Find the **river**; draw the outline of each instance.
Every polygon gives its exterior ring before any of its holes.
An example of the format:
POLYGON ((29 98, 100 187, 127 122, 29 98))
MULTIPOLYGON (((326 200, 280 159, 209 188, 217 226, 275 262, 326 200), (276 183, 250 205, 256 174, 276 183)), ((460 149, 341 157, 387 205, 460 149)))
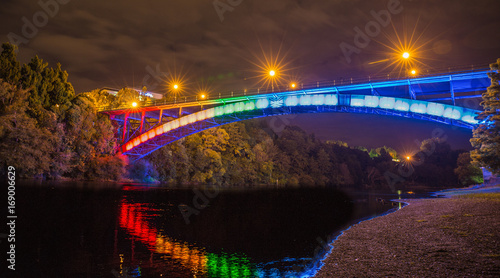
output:
POLYGON ((16 188, 16 274, 20 277, 308 277, 314 274, 320 264, 320 260, 329 249, 328 245, 340 231, 361 220, 379 215, 398 207, 389 202, 384 204, 380 199, 404 198, 409 196, 390 192, 347 192, 334 189, 297 188, 291 189, 219 189, 215 187, 178 189, 171 189, 158 186, 133 184, 68 182, 30 182, 21 182, 16 188))

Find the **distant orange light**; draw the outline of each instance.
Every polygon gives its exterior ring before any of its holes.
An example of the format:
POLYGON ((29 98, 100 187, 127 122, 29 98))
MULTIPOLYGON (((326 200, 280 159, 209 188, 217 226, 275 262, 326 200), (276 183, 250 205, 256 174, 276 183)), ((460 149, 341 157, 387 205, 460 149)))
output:
POLYGON ((416 70, 411 70, 411 74, 414 75, 416 75, 416 70))
POLYGON ((292 88, 295 88, 296 86, 295 82, 294 84, 293 82, 291 85, 292 88))
POLYGON ((408 59, 410 56, 411 55, 407 52, 404 52, 402 55, 402 56, 404 59, 408 59))
POLYGON ((270 70, 269 75, 271 76, 275 76, 276 72, 274 70, 270 70))
POLYGON ((174 84, 173 87, 174 89, 178 89, 179 87, 179 85, 178 84, 174 84))
POLYGON ((408 161, 411 160, 411 156, 407 156, 406 158, 408 161))
POLYGON ((133 102, 132 105, 132 107, 137 107, 138 103, 137 105, 137 102, 133 102))

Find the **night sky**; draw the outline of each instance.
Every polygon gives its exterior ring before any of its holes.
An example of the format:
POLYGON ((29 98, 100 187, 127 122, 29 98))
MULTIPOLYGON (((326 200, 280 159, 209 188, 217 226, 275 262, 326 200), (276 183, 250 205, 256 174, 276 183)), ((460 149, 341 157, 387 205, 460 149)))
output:
MULTIPOLYGON (((208 86, 212 92, 248 89, 259 86, 258 67, 265 55, 277 57, 286 65, 283 70, 284 84, 293 79, 304 83, 353 77, 364 77, 397 69, 390 63, 395 51, 390 49, 399 36, 403 42, 405 36, 418 49, 415 53, 420 71, 475 64, 486 65, 500 58, 500 16, 500 0, 481 1, 447 0, 442 1, 396 0, 367 1, 353 0, 290 1, 280 0, 216 0, 150 1, 40 0, 48 5, 44 8, 37 1, 17 0, 3 0, 0 15, 0 33, 4 40, 19 43, 19 59, 27 63, 32 56, 38 55, 53 66, 59 61, 68 73, 77 93, 104 87, 121 88, 127 86, 139 88, 145 85, 152 91, 164 93, 166 89, 164 80, 170 77, 184 76, 185 95, 196 94, 196 88, 208 86), (370 41, 346 58, 340 47, 342 43, 354 46, 355 28, 363 29, 382 12, 389 11, 390 21, 381 21, 380 30, 374 30, 370 41), (386 60, 390 62, 369 63, 386 60)), ((468 148, 471 131, 454 128, 434 123, 369 115, 319 114, 307 114, 272 120, 277 131, 283 124, 297 124, 322 139, 345 140, 351 145, 365 145, 370 147, 388 145, 400 150, 418 148, 413 140, 428 138, 437 127, 443 129, 453 147, 468 148)))

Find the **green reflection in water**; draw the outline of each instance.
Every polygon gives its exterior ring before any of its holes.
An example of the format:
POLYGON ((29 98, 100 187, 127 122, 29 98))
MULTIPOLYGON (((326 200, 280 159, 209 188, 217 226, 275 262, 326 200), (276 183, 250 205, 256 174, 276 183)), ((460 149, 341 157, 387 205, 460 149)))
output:
POLYGON ((207 261, 207 265, 208 277, 258 277, 258 271, 255 266, 251 264, 248 258, 243 255, 237 254, 220 254, 206 253, 207 261))

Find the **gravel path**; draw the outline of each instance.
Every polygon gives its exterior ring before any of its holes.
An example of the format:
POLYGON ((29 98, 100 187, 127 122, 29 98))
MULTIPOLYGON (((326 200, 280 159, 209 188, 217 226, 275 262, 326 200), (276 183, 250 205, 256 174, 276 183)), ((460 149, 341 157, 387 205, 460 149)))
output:
POLYGON ((324 261, 324 265, 315 277, 500 277, 500 198, 491 200, 479 198, 451 198, 447 199, 420 199, 402 200, 411 204, 389 215, 362 222, 345 231, 333 244, 333 251, 324 261))

